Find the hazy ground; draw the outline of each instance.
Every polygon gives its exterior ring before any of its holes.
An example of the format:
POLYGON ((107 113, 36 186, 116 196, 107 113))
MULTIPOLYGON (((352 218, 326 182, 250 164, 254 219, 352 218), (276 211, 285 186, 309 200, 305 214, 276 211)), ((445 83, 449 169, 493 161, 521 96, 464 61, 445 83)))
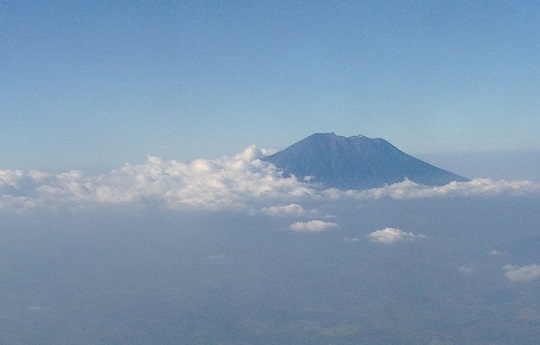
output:
POLYGON ((320 233, 300 233, 289 230, 294 217, 269 217, 261 214, 249 215, 239 212, 176 211, 153 207, 119 206, 89 211, 34 212, 26 215, 2 214, 0 233, 0 342, 7 344, 403 344, 538 344, 540 337, 540 281, 534 274, 527 279, 511 280, 507 274, 512 269, 540 263, 540 199, 535 196, 501 197, 463 197, 422 200, 349 200, 323 204, 313 200, 312 205, 332 216, 338 227, 320 233), (392 243, 374 243, 367 236, 374 231, 389 227, 413 233, 416 237, 392 243))

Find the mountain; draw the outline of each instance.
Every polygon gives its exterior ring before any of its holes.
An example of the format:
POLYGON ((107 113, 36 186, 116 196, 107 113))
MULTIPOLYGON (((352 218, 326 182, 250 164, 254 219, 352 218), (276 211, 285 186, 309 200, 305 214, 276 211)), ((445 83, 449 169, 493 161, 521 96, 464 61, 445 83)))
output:
POLYGON ((294 144, 283 150, 262 159, 268 162, 272 163, 278 168, 283 170, 285 176, 294 175, 301 180, 309 176, 313 177, 310 182, 318 182, 327 188, 332 187, 342 189, 368 189, 404 181, 406 179, 425 185, 434 186, 447 184, 452 181, 468 181, 468 179, 426 163, 401 151, 383 139, 377 138, 373 139, 360 135, 347 138, 333 133, 316 133, 294 144))

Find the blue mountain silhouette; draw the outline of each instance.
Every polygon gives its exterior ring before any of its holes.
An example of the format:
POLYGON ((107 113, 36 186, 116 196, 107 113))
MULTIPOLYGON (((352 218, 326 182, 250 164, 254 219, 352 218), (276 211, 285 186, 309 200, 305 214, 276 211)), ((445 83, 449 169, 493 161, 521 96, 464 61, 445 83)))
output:
POLYGON ((374 188, 403 181, 408 179, 417 183, 430 186, 444 185, 452 181, 468 181, 468 179, 429 164, 411 156, 401 151, 382 138, 373 139, 360 135, 347 138, 333 133, 316 133, 294 144, 283 150, 262 159, 271 163, 282 170, 285 176, 294 175, 301 180, 311 175, 311 182, 321 183, 326 188, 332 187, 342 189, 365 189, 374 188))

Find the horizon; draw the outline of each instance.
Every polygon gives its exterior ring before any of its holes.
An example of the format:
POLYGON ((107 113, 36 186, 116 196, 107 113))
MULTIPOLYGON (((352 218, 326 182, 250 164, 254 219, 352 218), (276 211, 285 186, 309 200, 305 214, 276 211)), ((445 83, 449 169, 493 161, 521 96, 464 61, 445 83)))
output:
MULTIPOLYGON (((487 178, 496 179, 540 181, 540 150, 514 150, 480 151, 422 153, 413 153, 405 151, 394 143, 388 142, 403 152, 427 163, 459 175, 469 178, 487 178)), ((0 169, 7 171, 22 170, 26 172, 33 170, 49 173, 59 174, 75 170, 80 171, 89 176, 95 176, 109 173, 127 164, 144 164, 148 157, 158 157, 149 153, 145 158, 130 162, 126 161, 116 164, 110 163, 106 165, 100 164, 96 165, 86 164, 75 166, 71 165, 51 167, 46 166, 39 168, 34 165, 6 167, 0 169)), ((213 157, 195 157, 191 160, 183 161, 173 157, 159 157, 169 161, 177 161, 187 163, 201 159, 208 160, 215 160, 240 154, 243 150, 238 152, 222 153, 213 157)), ((278 152, 295 143, 290 143, 284 147, 280 148, 259 148, 265 152, 278 152)), ((345 138, 361 136, 370 139, 386 139, 382 136, 368 137, 362 134, 357 134, 345 138)), ((319 132, 310 134, 334 134, 338 136, 346 137, 334 132, 319 132)), ((254 146, 260 147, 253 143, 244 147, 244 149, 254 146)), ((300 141, 308 137, 296 140, 300 141)))

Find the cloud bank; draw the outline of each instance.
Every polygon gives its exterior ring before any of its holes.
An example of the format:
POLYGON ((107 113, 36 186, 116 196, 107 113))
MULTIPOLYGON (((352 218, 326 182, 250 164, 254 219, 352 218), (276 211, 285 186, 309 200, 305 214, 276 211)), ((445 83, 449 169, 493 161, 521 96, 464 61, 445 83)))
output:
POLYGON ((350 198, 355 199, 374 199, 389 198, 401 200, 406 199, 417 199, 439 197, 450 197, 487 196, 510 195, 523 195, 536 193, 540 193, 540 183, 528 181, 513 181, 501 180, 497 181, 490 179, 474 179, 467 182, 458 182, 454 181, 442 186, 424 186, 409 180, 378 188, 366 190, 341 190, 333 188, 322 191, 321 194, 333 200, 350 198))
POLYGON ((403 230, 395 228, 384 228, 386 229, 377 230, 370 233, 368 237, 372 242, 379 243, 390 244, 402 241, 413 241, 417 239, 424 238, 424 235, 416 235, 411 232, 404 232, 403 230))
POLYGON ((540 194, 540 184, 528 181, 516 181, 477 179, 467 182, 452 182, 444 186, 428 187, 407 180, 403 182, 368 190, 342 190, 334 189, 320 190, 313 185, 292 177, 284 178, 273 165, 259 160, 267 152, 252 146, 237 155, 213 160, 199 159, 186 163, 175 161, 165 161, 157 157, 149 157, 145 163, 136 165, 127 164, 107 174, 96 176, 86 176, 80 171, 71 171, 59 174, 54 174, 32 170, 27 172, 20 170, 0 170, 0 210, 13 210, 18 212, 38 208, 56 209, 61 208, 82 208, 100 205, 136 203, 152 201, 170 208, 193 207, 216 210, 223 209, 239 209, 274 216, 314 216, 317 210, 305 210, 300 203, 306 198, 322 201, 331 201, 343 199, 359 199, 363 200, 389 198, 401 200, 440 197, 457 197, 540 194))
POLYGON ((0 171, 0 209, 26 209, 40 207, 50 208, 71 206, 75 207, 100 204, 131 203, 147 200, 152 200, 164 203, 167 207, 174 208, 189 206, 216 209, 244 208, 249 200, 264 198, 274 200, 285 197, 289 198, 315 194, 309 185, 297 181, 294 177, 284 178, 276 171, 275 167, 258 159, 262 153, 253 146, 233 157, 225 157, 215 160, 198 159, 188 164, 175 161, 164 161, 157 157, 149 157, 146 163, 138 165, 127 164, 105 175, 88 177, 78 170, 60 174, 52 174, 36 171, 6 170, 0 171))

